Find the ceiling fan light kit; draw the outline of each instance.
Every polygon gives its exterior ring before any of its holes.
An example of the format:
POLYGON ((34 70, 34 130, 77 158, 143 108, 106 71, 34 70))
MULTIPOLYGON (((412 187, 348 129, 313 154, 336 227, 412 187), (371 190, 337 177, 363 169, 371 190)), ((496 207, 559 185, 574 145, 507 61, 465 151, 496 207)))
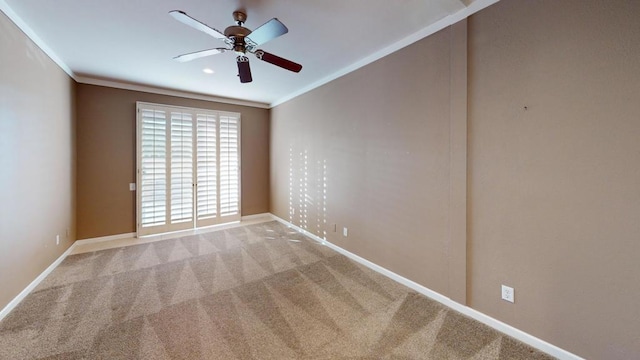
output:
POLYGON ((233 12, 233 17, 236 24, 226 28, 224 33, 201 22, 191 17, 181 10, 173 10, 168 13, 177 20, 189 26, 224 42, 226 46, 179 55, 173 58, 177 61, 184 62, 207 56, 223 53, 227 51, 235 51, 238 70, 238 76, 241 83, 247 83, 253 81, 249 63, 249 59, 246 55, 247 51, 254 54, 258 59, 290 71, 298 73, 302 70, 302 65, 257 48, 258 46, 287 33, 287 27, 276 18, 273 18, 253 31, 243 26, 247 18, 246 12, 240 11, 233 12))

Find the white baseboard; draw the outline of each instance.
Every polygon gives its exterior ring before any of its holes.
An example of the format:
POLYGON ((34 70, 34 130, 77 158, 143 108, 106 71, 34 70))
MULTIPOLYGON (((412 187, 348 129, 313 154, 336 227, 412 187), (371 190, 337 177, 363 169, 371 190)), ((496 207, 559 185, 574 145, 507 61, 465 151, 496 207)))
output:
MULTIPOLYGON (((95 243, 107 241, 117 240, 130 238, 134 238, 138 235, 134 232, 128 233, 92 238, 82 239, 75 241, 80 245, 95 243)), ((260 214, 256 214, 244 216, 241 217, 241 221, 247 221, 272 219, 272 215, 269 213, 262 213, 260 214)), ((205 227, 202 228, 219 227, 230 224, 234 224, 234 222, 230 223, 218 224, 214 225, 205 227)), ((186 230, 177 231, 176 233, 183 232, 187 234, 195 229, 188 229, 186 230)), ((152 234, 150 235, 144 235, 147 236, 154 236, 159 234, 152 234)))
POLYGON ((6 315, 10 313, 29 293, 34 289, 72 252, 76 244, 74 243, 61 255, 34 280, 21 292, 3 308, 0 312, 0 321, 2 321, 6 315))
MULTIPOLYGON (((77 240, 78 245, 82 245, 107 241, 117 240, 130 238, 134 238, 138 235, 134 232, 128 233, 92 238, 84 239, 77 240)), ((256 214, 244 216, 241 217, 241 221, 247 221, 272 219, 272 215, 269 213, 262 213, 260 214, 256 214)), ((224 228, 224 226, 232 224, 236 226, 241 225, 234 222, 226 223, 213 225, 195 229, 189 229, 172 232, 169 233, 183 233, 186 235, 190 233, 195 230, 207 228, 216 227, 224 228)), ((163 235, 167 233, 157 234, 143 235, 146 236, 150 236, 163 235)))
POLYGON ((87 244, 97 243, 107 241, 117 240, 121 239, 134 238, 136 235, 136 233, 123 233, 125 234, 120 234, 100 237, 92 238, 77 240, 74 244, 82 245, 87 244))
POLYGON ((269 219, 269 220, 273 219, 273 217, 271 213, 263 213, 259 214, 256 214, 244 216, 241 217, 241 221, 247 221, 258 220, 269 219))
MULTIPOLYGON (((456 302, 447 297, 361 257, 325 240, 287 221, 269 213, 244 216, 241 220, 273 219, 304 234, 312 239, 325 245, 339 253, 414 290, 459 312, 516 339, 550 355, 562 360, 585 360, 580 357, 545 341, 491 317, 476 310, 456 302)), ((77 245, 134 237, 135 233, 124 234, 88 239, 78 240, 73 244, 19 294, 0 311, 0 322, 11 311, 48 275, 70 254, 77 245)))
POLYGON ((441 294, 427 288, 413 281, 399 275, 389 270, 329 242, 295 225, 272 214, 272 218, 287 226, 296 230, 347 257, 420 293, 486 325, 550 355, 562 360, 585 360, 576 355, 536 337, 469 307, 461 304, 441 294))
MULTIPOLYGON (((59 257, 23 290, 0 311, 0 322, 9 313, 47 276, 78 246, 109 241, 132 238, 136 237, 136 233, 126 233, 100 237, 77 240, 59 257)), ((268 221, 275 218, 269 213, 242 216, 242 221, 248 221, 263 220, 268 221)), ((222 229, 229 227, 241 226, 241 224, 237 222, 229 224, 223 224, 215 225, 215 227, 222 229)), ((189 234, 194 230, 185 231, 185 234, 189 234)))

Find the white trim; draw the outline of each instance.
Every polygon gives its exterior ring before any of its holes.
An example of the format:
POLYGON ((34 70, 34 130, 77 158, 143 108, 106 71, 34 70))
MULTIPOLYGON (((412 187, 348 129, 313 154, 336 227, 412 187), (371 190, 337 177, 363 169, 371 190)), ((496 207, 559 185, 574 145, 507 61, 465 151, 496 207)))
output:
POLYGON ((239 220, 234 221, 204 226, 195 228, 191 228, 151 234, 138 234, 135 236, 139 239, 158 239, 162 240, 184 236, 188 236, 198 234, 205 232, 221 230, 229 228, 233 228, 242 225, 239 220))
POLYGON ((401 49, 418 41, 462 20, 483 9, 499 1, 500 0, 476 0, 466 7, 457 12, 447 16, 440 20, 366 57, 336 72, 313 83, 289 94, 271 103, 270 106, 272 108, 284 103, 312 90, 376 61, 401 49))
POLYGON ((52 49, 48 46, 46 44, 20 16, 16 13, 11 8, 4 0, 0 0, 0 10, 32 41, 54 62, 66 73, 72 78, 75 79, 75 75, 73 72, 52 49))
POLYGON ((185 91, 169 89, 164 89, 151 86, 127 83, 119 81, 99 79, 86 76, 78 76, 75 80, 79 83, 128 90, 185 98, 215 102, 236 105, 267 109, 271 108, 268 104, 246 100, 237 99, 213 96, 213 95, 198 94, 185 91))
POLYGON ((134 237, 140 239, 165 239, 204 233, 208 232, 228 229, 246 225, 250 225, 243 222, 260 223, 274 220, 270 213, 265 213, 264 216, 252 215, 245 217, 243 217, 239 220, 193 228, 173 231, 155 234, 139 235, 134 233, 134 237))
POLYGON ((133 233, 127 233, 100 237, 77 240, 76 241, 77 245, 81 245, 90 244, 108 241, 124 239, 131 238, 135 238, 136 234, 137 233, 131 232, 133 233))
MULTIPOLYGON (((160 235, 174 234, 178 235, 182 233, 185 235, 190 235, 199 230, 208 229, 213 229, 217 230, 226 228, 225 225, 228 227, 235 227, 242 224, 242 222, 249 221, 255 221, 260 220, 269 221, 275 219, 271 213, 261 213, 252 215, 242 216, 240 222, 236 221, 225 223, 210 225, 202 227, 158 234, 146 235, 141 235, 140 238, 150 237, 160 235)), ((100 237, 75 240, 77 241, 73 244, 78 246, 109 241, 133 238, 138 238, 137 233, 134 232, 130 233, 126 233, 100 237)))
POLYGON ((537 349, 550 355, 562 360, 585 360, 580 357, 545 341, 509 325, 471 308, 454 301, 447 297, 410 280, 374 263, 348 251, 317 236, 295 225, 272 214, 272 217, 279 222, 287 226, 296 230, 347 257, 420 293, 442 304, 478 321, 496 330, 512 337, 537 349))
POLYGON ((0 311, 0 321, 2 321, 6 315, 7 315, 32 291, 72 252, 75 247, 75 242, 61 255, 48 267, 37 277, 22 291, 12 300, 0 311))
POLYGON ((264 219, 269 220, 273 219, 273 215, 269 213, 259 213, 261 214, 256 214, 243 216, 241 217, 241 221, 245 221, 262 220, 264 219))

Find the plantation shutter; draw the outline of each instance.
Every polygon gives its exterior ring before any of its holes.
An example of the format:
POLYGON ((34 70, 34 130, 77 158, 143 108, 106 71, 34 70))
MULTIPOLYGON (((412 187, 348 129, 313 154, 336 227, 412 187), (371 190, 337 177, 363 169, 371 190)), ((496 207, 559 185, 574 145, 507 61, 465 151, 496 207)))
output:
POLYGON ((240 114, 196 109, 174 107, 143 103, 138 103, 138 188, 138 235, 145 235, 211 225, 240 220, 240 114))

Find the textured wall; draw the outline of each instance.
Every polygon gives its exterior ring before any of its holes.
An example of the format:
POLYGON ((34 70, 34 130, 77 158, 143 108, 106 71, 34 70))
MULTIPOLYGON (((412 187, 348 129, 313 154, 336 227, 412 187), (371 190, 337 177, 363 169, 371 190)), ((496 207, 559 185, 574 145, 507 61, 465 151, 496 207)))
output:
POLYGON ((75 83, 7 18, 0 11, 0 98, 0 246, 0 310, 4 307, 69 247, 75 239, 74 206, 74 168, 75 164, 74 139, 74 95, 75 83), (60 235, 60 244, 56 246, 56 235, 60 235))
POLYGON ((462 109, 465 105, 466 87, 466 22, 454 28, 448 28, 430 37, 286 103, 272 109, 271 160, 272 212, 348 250, 444 294, 451 294, 461 302, 465 302, 465 234, 454 239, 449 227, 450 223, 465 223, 464 195, 452 217, 450 202, 451 182, 464 189, 466 130, 466 111, 456 112, 457 127, 452 126, 451 106, 462 98, 462 109), (462 152, 452 167, 452 148, 462 152), (450 262, 461 264, 454 273, 449 270, 450 262), (348 237, 342 237, 342 227, 348 227, 348 237), (455 253, 449 252, 452 247, 463 249, 455 253), (334 223, 339 230, 333 233, 334 223))
POLYGON ((78 121, 76 138, 78 158, 77 183, 78 239, 136 232, 135 192, 129 192, 128 183, 135 182, 136 154, 136 101, 236 112, 241 112, 241 127, 242 215, 269 212, 269 110, 242 106, 218 103, 91 85, 79 84, 77 92, 77 107, 78 121))
POLYGON ((640 284, 640 107, 640 1, 613 1, 549 0, 541 1, 510 0, 501 2, 473 16, 469 23, 469 294, 472 307, 589 359, 640 359, 640 284), (515 286, 516 304, 510 304, 499 299, 500 283, 515 286))

